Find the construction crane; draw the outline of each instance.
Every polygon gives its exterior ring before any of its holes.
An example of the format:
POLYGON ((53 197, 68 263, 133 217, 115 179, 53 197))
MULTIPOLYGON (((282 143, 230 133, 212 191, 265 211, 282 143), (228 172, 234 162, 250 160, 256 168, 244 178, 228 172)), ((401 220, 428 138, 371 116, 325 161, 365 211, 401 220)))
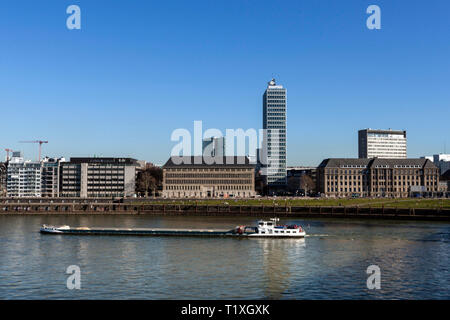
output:
POLYGON ((12 154, 13 150, 11 149, 5 148, 7 149, 3 149, 5 150, 7 154, 6 158, 6 162, 9 162, 9 153, 11 152, 12 154))
POLYGON ((48 141, 36 140, 32 141, 20 141, 20 143, 39 143, 39 156, 38 161, 41 161, 41 152, 42 144, 47 143, 48 143, 48 141))

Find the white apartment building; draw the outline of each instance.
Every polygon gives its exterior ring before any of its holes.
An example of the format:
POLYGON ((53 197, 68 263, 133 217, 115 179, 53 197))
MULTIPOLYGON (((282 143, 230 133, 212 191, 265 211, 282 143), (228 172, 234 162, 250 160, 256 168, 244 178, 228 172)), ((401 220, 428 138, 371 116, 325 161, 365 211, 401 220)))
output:
POLYGON ((370 158, 399 159, 407 159, 407 144, 406 131, 388 130, 374 130, 369 128, 367 129, 359 130, 358 135, 359 158, 370 158))
POLYGON ((41 197, 41 177, 42 167, 40 162, 33 162, 29 160, 25 161, 21 152, 13 152, 13 156, 9 162, 7 170, 7 197, 41 197))

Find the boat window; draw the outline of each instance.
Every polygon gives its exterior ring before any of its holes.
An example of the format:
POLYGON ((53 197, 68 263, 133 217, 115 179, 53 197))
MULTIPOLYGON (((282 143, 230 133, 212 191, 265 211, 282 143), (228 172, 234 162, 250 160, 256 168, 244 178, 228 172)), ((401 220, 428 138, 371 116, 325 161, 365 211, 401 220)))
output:
POLYGON ((273 224, 271 222, 266 224, 269 226, 272 226, 273 224))
POLYGON ((286 233, 290 233, 290 231, 286 231, 286 233))
POLYGON ((284 233, 284 231, 281 231, 281 233, 284 233))
POLYGON ((278 233, 278 230, 273 231, 276 233, 278 233))

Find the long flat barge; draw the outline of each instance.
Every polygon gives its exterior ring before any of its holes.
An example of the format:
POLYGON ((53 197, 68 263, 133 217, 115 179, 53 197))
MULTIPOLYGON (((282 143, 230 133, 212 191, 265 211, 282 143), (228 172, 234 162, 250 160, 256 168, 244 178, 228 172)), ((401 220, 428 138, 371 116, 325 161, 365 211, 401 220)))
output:
POLYGON ((274 218, 269 221, 260 220, 257 227, 239 226, 233 229, 199 229, 151 228, 116 228, 84 227, 78 227, 72 228, 66 225, 60 227, 44 225, 40 228, 40 232, 44 234, 53 234, 92 235, 124 235, 147 236, 208 236, 259 237, 305 237, 305 232, 300 225, 277 225, 276 222, 280 219, 274 218))
POLYGON ((48 234, 61 234, 84 235, 124 235, 147 236, 224 236, 233 236, 237 235, 234 230, 218 229, 172 229, 154 228, 156 229, 148 228, 101 228, 97 227, 91 228, 84 227, 72 228, 65 226, 61 227, 43 226, 40 230, 41 233, 48 234))

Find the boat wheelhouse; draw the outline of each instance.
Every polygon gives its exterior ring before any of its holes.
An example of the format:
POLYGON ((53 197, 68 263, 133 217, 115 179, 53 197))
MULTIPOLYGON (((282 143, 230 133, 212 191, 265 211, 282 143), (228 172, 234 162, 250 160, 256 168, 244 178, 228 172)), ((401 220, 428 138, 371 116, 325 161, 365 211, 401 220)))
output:
POLYGON ((306 234, 302 227, 299 225, 279 225, 276 223, 280 220, 277 218, 273 218, 268 221, 264 220, 258 221, 257 227, 239 226, 236 229, 236 233, 241 235, 255 237, 304 237, 306 234))

